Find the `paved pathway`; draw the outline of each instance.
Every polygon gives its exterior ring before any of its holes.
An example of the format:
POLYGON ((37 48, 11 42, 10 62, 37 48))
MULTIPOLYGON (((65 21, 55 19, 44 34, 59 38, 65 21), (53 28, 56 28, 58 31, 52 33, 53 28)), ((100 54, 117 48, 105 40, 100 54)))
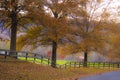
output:
POLYGON ((115 72, 104 73, 99 75, 87 77, 78 79, 79 80, 120 80, 120 71, 113 71, 115 72))

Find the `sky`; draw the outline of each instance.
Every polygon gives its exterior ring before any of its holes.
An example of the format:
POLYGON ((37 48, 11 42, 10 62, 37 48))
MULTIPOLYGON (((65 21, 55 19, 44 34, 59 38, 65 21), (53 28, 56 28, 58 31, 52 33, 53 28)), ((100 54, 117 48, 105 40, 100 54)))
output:
MULTIPOLYGON (((120 0, 111 0, 113 2, 111 3, 110 4, 110 8, 109 6, 110 10, 108 11, 110 11, 112 15, 111 14, 111 18, 115 20, 119 23, 120 23, 120 0), (118 8, 119 8, 119 9, 118 10, 118 8)), ((106 0, 108 1, 110 0, 108 0, 106 0)))

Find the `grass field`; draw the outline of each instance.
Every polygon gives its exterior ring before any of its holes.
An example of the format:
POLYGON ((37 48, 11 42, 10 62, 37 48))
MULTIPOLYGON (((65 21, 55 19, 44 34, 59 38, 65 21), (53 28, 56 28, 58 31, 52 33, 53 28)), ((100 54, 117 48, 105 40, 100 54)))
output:
MULTIPOLYGON (((61 65, 65 64, 70 61, 64 60, 57 60, 57 63, 55 64, 61 65)), ((42 63, 44 64, 48 64, 48 59, 43 58, 42 63)), ((37 63, 41 63, 41 59, 35 59, 36 64, 37 63)), ((34 59, 35 58, 27 58, 27 61, 32 61, 33 63, 34 59)), ((25 62, 26 58, 22 57, 19 57, 18 59, 20 60, 24 60, 25 62)))

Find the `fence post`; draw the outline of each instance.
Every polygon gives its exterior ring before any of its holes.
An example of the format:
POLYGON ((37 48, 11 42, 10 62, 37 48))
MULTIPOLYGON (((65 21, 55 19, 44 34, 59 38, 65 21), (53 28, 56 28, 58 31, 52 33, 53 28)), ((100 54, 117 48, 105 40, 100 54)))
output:
POLYGON ((110 63, 109 61, 108 64, 109 66, 108 66, 110 70, 110 63))
POLYGON ((17 60, 18 56, 18 52, 16 52, 16 56, 15 56, 17 60))
POLYGON ((7 55, 7 51, 5 51, 5 56, 4 57, 6 61, 7 55))
POLYGON ((93 67, 95 67, 95 62, 93 62, 93 67))
POLYGON ((65 68, 66 70, 67 66, 65 63, 65 68))
POLYGON ((103 62, 103 68, 105 68, 105 62, 103 62))
POLYGON ((26 56, 26 61, 28 57, 28 54, 27 52, 25 58, 26 56))
POLYGON ((34 62, 33 60, 34 64, 36 60, 36 54, 34 54, 34 62))
POLYGON ((43 61, 43 56, 41 56, 41 65, 43 61))
POLYGON ((79 63, 79 69, 80 67, 80 61, 79 63))
POLYGON ((70 69, 71 67, 71 61, 70 63, 70 69))
POLYGON ((76 66, 76 62, 74 62, 74 69, 76 66))
POLYGON ((50 59, 48 57, 48 66, 50 63, 50 59))
POLYGON ((117 68, 119 68, 119 63, 117 63, 117 68))

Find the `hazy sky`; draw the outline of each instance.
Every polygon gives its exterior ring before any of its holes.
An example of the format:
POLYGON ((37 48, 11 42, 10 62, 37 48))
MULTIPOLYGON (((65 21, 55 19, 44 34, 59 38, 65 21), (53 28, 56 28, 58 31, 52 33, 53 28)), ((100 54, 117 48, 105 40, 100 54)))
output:
POLYGON ((110 17, 120 23, 120 0, 112 0, 112 4, 111 2, 110 5, 109 10, 110 8, 109 12, 110 10, 111 14, 114 14, 110 17))

